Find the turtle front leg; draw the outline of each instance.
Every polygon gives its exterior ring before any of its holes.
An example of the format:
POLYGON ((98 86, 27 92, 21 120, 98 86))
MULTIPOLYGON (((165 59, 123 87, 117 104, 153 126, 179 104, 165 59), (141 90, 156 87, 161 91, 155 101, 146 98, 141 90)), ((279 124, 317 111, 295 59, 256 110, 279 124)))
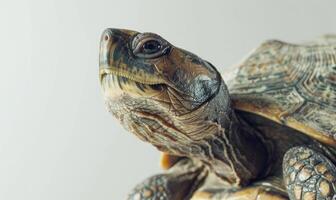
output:
POLYGON ((138 185, 133 189, 129 195, 128 200, 185 200, 190 199, 193 194, 203 182, 208 172, 204 168, 204 166, 199 163, 196 163, 189 159, 186 158, 179 161, 165 173, 157 175, 150 177, 138 185))
POLYGON ((283 170, 284 182, 291 200, 336 200, 336 178, 336 168, 334 164, 325 156, 319 152, 306 147, 294 147, 287 151, 284 157, 283 166, 283 170))

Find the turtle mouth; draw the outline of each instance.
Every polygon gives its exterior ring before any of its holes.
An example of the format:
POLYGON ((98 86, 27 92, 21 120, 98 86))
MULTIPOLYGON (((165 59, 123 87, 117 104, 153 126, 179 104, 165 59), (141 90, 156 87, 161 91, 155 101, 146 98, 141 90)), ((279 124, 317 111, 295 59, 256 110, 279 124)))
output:
POLYGON ((165 84, 165 81, 155 76, 146 75, 144 72, 136 73, 130 72, 126 70, 117 69, 113 67, 101 67, 100 70, 100 80, 102 81, 104 76, 109 75, 113 75, 117 77, 121 77, 121 78, 130 80, 141 84, 148 85, 156 85, 165 84))
POLYGON ((113 97, 117 94, 124 93, 133 94, 141 96, 152 96, 163 90, 166 86, 165 82, 158 78, 154 76, 150 76, 143 73, 138 74, 136 73, 131 73, 125 70, 116 69, 111 67, 104 67, 99 70, 99 74, 100 82, 102 88, 104 92, 110 94, 109 97, 113 92, 113 97))

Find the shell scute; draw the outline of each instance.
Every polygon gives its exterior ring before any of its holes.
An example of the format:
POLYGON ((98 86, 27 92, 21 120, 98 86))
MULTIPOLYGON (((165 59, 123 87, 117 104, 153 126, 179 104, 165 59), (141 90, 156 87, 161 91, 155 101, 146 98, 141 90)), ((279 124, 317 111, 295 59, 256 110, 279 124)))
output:
POLYGON ((266 41, 251 53, 249 57, 238 66, 238 70, 235 76, 228 85, 236 109, 255 113, 298 130, 322 142, 336 146, 336 49, 336 42, 331 42, 330 37, 327 43, 318 42, 307 44, 297 45, 275 40, 266 41))

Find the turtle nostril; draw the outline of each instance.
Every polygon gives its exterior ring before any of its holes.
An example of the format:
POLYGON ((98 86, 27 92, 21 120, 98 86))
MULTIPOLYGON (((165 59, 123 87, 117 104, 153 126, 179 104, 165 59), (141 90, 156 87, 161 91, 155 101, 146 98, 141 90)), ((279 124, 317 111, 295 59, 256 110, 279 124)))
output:
POLYGON ((109 40, 109 36, 106 34, 105 33, 104 40, 107 41, 109 40))

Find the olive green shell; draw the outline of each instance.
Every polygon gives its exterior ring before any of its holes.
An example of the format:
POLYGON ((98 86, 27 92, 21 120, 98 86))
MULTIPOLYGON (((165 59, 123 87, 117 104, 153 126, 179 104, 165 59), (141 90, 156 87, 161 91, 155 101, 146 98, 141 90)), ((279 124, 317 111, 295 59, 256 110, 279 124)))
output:
POLYGON ((336 146, 336 35, 329 35, 312 42, 298 45, 274 40, 265 42, 251 53, 238 67, 228 84, 232 100, 236 109, 254 113, 300 131, 324 143, 334 146, 336 146))

